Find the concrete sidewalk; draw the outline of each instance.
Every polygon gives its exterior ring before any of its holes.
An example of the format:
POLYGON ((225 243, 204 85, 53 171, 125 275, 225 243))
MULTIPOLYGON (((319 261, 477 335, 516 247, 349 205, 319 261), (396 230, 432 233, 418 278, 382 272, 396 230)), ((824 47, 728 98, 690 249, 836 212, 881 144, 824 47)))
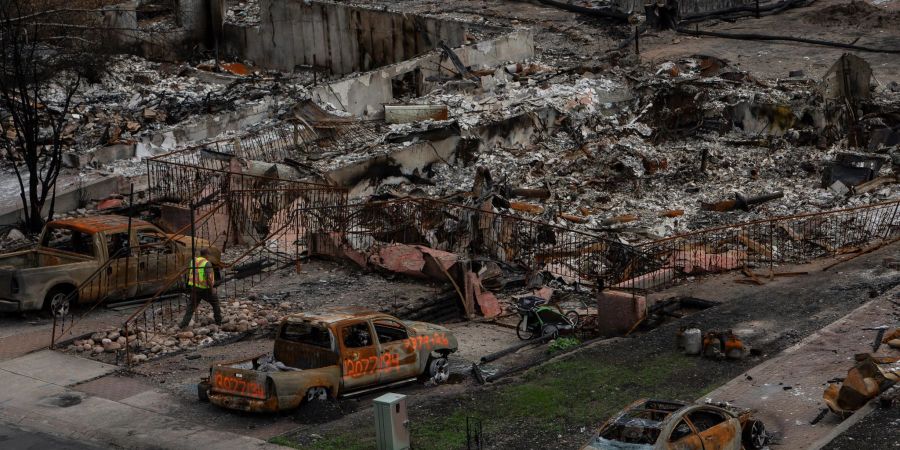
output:
POLYGON ((115 371, 117 367, 78 357, 46 350, 0 363, 0 377, 3 381, 3 387, 0 391, 0 421, 20 427, 61 437, 65 439, 89 443, 106 447, 135 448, 193 449, 200 448, 221 449, 282 448, 261 440, 236 434, 208 429, 202 426, 169 417, 150 410, 91 395, 68 388, 73 385, 107 375, 115 371))
MULTIPOLYGON (((847 426, 847 421, 856 421, 868 411, 860 411, 843 423, 837 416, 829 412, 815 425, 810 424, 825 407, 822 397, 828 381, 835 378, 843 378, 854 364, 854 353, 871 353, 875 332, 861 329, 891 323, 900 309, 889 300, 900 298, 900 288, 895 288, 862 306, 772 358, 713 391, 701 400, 726 401, 737 406, 755 409, 771 434, 773 431, 780 448, 795 449, 817 448, 847 426)), ((898 351, 883 344, 877 354, 897 356, 898 351)))

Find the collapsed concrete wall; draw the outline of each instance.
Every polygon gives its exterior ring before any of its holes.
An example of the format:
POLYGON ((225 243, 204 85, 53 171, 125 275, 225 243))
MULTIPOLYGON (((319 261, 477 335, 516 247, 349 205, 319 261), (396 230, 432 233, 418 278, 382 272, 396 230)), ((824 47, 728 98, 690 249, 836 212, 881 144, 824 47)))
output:
POLYGON ((209 16, 209 1, 221 3, 225 0, 180 0, 174 12, 175 26, 164 31, 141 27, 142 9, 147 2, 139 0, 132 0, 103 8, 102 13, 102 20, 104 44, 109 51, 137 55, 147 59, 166 61, 176 60, 189 54, 197 42, 206 42, 208 37, 208 20, 202 28, 193 21, 183 21, 183 16, 189 12, 194 16, 209 16))
MULTIPOLYGON (((429 78, 451 77, 453 73, 441 67, 442 55, 436 51, 423 56, 342 80, 316 89, 313 93, 313 98, 322 103, 329 103, 335 108, 348 112, 357 116, 382 117, 384 104, 393 102, 398 96, 395 90, 397 81, 404 78, 412 77, 418 86, 417 94, 422 95, 430 91, 435 83, 428 81, 429 78)), ((455 52, 464 65, 470 67, 493 67, 508 61, 520 61, 534 56, 534 45, 533 34, 528 30, 519 30, 493 39, 455 49, 455 52)), ((448 61, 445 66, 453 66, 448 61)))
POLYGON ((343 74, 368 70, 409 59, 435 48, 441 41, 450 46, 460 46, 465 40, 465 25, 460 22, 367 9, 326 2, 315 2, 307 0, 260 0, 261 24, 251 27, 226 23, 224 31, 224 48, 226 52, 251 60, 258 66, 291 72, 296 66, 312 66, 329 69, 332 73, 343 74))
MULTIPOLYGON (((100 176, 88 176, 83 178, 76 175, 61 175, 57 181, 57 190, 53 204, 55 214, 63 214, 84 207, 85 203, 92 200, 101 200, 111 195, 126 192, 123 177, 119 176, 104 177, 100 176)), ((8 196, 0 201, 0 225, 16 225, 23 221, 24 215, 24 210, 19 203, 18 197, 8 196)), ((1 191, 12 192, 5 187, 11 182, 16 184, 17 180, 13 177, 0 184, 1 191)), ((49 214, 50 203, 49 198, 43 209, 43 214, 49 214)))
POLYGON ((326 174, 329 183, 349 188, 349 197, 357 198, 374 194, 380 186, 425 180, 429 178, 434 164, 443 163, 454 164, 467 144, 458 133, 458 128, 455 133, 439 140, 416 142, 404 148, 385 154, 372 157, 331 171, 326 174))

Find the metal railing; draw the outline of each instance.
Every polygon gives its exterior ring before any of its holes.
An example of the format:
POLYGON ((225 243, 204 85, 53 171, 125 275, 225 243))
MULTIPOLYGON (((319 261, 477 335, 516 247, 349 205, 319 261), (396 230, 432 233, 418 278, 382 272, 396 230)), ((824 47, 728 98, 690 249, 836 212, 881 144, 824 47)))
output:
POLYGON ((817 258, 859 251, 870 245, 888 243, 900 238, 900 199, 839 210, 785 216, 701 230, 662 239, 633 247, 634 255, 625 266, 613 287, 638 291, 650 291, 662 289, 690 277, 739 269, 765 268, 773 273, 777 265, 803 263, 817 258))
MULTIPOLYGON (((296 217, 300 209, 281 208, 274 216, 268 218, 268 229, 262 237, 249 239, 240 246, 233 246, 229 252, 224 252, 217 267, 218 279, 216 286, 220 303, 238 297, 279 269, 296 264, 303 250, 299 243, 297 229, 298 221, 296 217)), ((172 296, 165 293, 177 286, 188 275, 189 265, 185 264, 182 269, 171 275, 165 284, 161 287, 123 322, 121 327, 126 338, 126 360, 129 365, 133 363, 132 347, 144 345, 156 335, 165 332, 184 314, 185 310, 192 302, 189 291, 183 289, 179 295, 172 296)), ((196 236, 213 236, 217 234, 210 221, 192 229, 196 236)), ((278 193, 254 191, 232 192, 231 196, 244 197, 254 197, 284 194, 290 197, 289 193, 278 193)))
MULTIPOLYGON (((50 348, 54 347, 58 341, 71 334, 77 324, 89 314, 108 304, 110 300, 139 296, 145 296, 154 292, 155 286, 166 283, 167 274, 178 271, 189 264, 190 254, 183 250, 185 234, 190 231, 191 223, 170 234, 143 231, 143 225, 133 225, 127 230, 129 241, 115 251, 72 291, 67 295, 61 304, 91 303, 87 309, 77 311, 73 308, 67 308, 62 312, 52 311, 53 321, 50 348), (133 237, 136 241, 137 246, 129 242, 133 237)), ((196 218, 195 222, 206 223, 214 217, 224 205, 209 208, 196 218)))
POLYGON ((524 269, 529 272, 545 271, 553 275, 584 283, 594 283, 617 272, 632 252, 629 246, 594 235, 513 215, 432 199, 405 198, 399 200, 318 208, 310 208, 300 211, 301 228, 308 234, 310 254, 342 256, 348 251, 365 252, 377 243, 421 244, 435 249, 455 253, 468 259, 487 258, 524 269))

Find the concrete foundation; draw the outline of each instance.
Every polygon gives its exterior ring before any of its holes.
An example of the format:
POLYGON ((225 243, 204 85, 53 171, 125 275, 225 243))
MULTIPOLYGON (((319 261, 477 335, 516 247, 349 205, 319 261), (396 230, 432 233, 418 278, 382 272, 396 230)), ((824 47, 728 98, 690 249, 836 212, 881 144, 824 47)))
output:
MULTIPOLYGON (((395 102, 394 81, 405 76, 412 76, 418 85, 419 96, 429 92, 435 84, 427 81, 428 77, 436 76, 449 77, 453 75, 441 67, 442 55, 436 51, 426 55, 333 83, 329 85, 318 87, 313 93, 313 97, 320 102, 331 104, 334 108, 346 111, 355 115, 376 118, 383 116, 383 104, 395 102)), ((532 32, 526 30, 519 30, 494 39, 454 49, 463 64, 469 67, 493 67, 509 61, 520 61, 534 56, 534 44, 532 32)), ((448 62, 443 62, 447 66, 453 66, 448 62)))
MULTIPOLYGON (((103 177, 79 183, 71 177, 61 177, 57 180, 57 192, 54 207, 55 213, 65 213, 83 207, 82 202, 88 200, 97 200, 106 198, 113 194, 124 192, 123 185, 123 178, 118 176, 103 177)), ((0 225, 14 225, 23 220, 23 209, 17 194, 3 200, 8 203, 0 210, 0 225)), ((48 198, 44 209, 45 215, 49 210, 50 198, 48 198)))
POLYGON ((327 69, 336 75, 368 70, 409 59, 435 48, 442 41, 451 47, 464 43, 465 25, 460 22, 360 8, 333 3, 304 0, 260 0, 261 21, 258 26, 249 27, 225 24, 224 50, 229 54, 254 61, 260 67, 291 71, 297 66, 310 66, 327 69))

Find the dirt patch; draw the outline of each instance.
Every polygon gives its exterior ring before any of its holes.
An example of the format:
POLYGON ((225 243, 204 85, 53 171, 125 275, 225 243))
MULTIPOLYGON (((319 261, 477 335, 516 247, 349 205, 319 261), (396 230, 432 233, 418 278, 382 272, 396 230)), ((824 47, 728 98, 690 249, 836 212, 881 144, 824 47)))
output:
POLYGON ((816 14, 812 14, 803 19, 808 23, 830 27, 837 27, 875 28, 896 27, 900 18, 900 11, 888 11, 877 7, 864 1, 852 1, 848 3, 832 5, 824 8, 816 14))

